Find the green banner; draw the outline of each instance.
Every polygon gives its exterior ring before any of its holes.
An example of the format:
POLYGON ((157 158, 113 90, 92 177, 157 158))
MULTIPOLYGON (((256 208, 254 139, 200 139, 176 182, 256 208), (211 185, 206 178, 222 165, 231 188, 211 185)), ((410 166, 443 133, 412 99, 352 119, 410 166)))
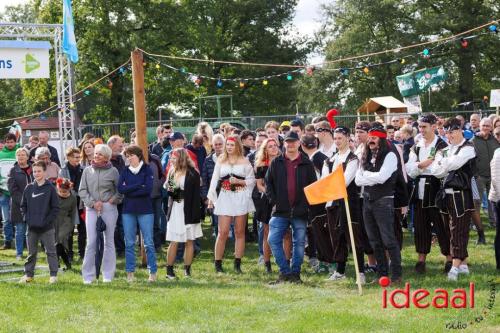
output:
POLYGON ((396 77, 398 87, 402 96, 406 97, 420 94, 427 91, 432 85, 438 84, 442 82, 446 79, 446 74, 442 66, 439 66, 428 69, 424 69, 402 75, 396 77))

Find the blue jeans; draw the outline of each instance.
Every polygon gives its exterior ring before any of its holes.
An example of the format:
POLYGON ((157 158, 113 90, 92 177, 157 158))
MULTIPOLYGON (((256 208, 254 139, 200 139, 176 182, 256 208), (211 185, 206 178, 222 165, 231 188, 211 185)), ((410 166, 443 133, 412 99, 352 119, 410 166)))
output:
POLYGON ((165 242, 166 232, 166 217, 163 210, 162 205, 162 199, 160 196, 159 198, 151 199, 153 204, 154 218, 154 226, 153 230, 155 235, 153 236, 155 248, 159 248, 165 242))
POLYGON ((16 251, 16 256, 22 256, 24 248, 24 243, 26 239, 26 223, 16 223, 15 229, 16 251))
POLYGON ((156 255, 153 240, 153 234, 154 214, 123 214, 122 216, 125 244, 125 250, 126 272, 134 272, 136 262, 135 249, 137 230, 137 224, 138 224, 144 240, 144 245, 146 253, 148 268, 151 274, 157 273, 156 255))
POLYGON ((12 242, 12 241, 14 237, 14 228, 10 220, 10 196, 4 194, 0 194, 0 206, 3 219, 3 228, 4 238, 5 242, 12 242))
POLYGON ((306 229, 306 220, 295 218, 272 217, 269 223, 269 232, 268 241, 276 262, 279 267, 281 274, 300 273, 302 262, 303 262, 305 245, 306 229), (283 248, 283 239, 285 234, 291 225, 292 231, 292 258, 291 269, 288 264, 286 258, 283 248))

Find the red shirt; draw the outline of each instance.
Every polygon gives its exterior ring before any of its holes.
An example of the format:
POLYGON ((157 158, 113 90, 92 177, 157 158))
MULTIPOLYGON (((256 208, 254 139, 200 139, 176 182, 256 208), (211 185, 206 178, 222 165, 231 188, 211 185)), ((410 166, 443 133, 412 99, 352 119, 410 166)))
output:
POLYGON ((293 207, 295 202, 296 194, 296 170, 301 160, 301 155, 299 154, 297 158, 294 160, 290 160, 285 154, 285 164, 287 176, 287 186, 288 198, 290 206, 291 207, 293 207))

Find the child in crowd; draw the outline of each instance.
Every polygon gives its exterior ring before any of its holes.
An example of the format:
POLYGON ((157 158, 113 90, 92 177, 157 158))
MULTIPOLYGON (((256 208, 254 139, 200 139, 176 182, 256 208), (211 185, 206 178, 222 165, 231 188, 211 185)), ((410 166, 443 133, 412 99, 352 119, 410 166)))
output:
POLYGON ((57 192, 59 199, 59 211, 55 223, 56 248, 58 260, 62 259, 67 269, 71 269, 71 261, 69 255, 70 246, 69 248, 69 241, 75 226, 75 218, 77 213, 76 198, 72 192, 73 184, 69 179, 61 178, 57 178, 56 182, 57 192))
POLYGON ((59 211, 59 199, 55 188, 46 178, 46 164, 42 161, 38 161, 33 164, 33 174, 35 181, 27 185, 24 191, 21 203, 21 209, 23 217, 27 224, 28 229, 27 234, 27 239, 28 255, 25 265, 25 274, 19 282, 24 283, 30 282, 33 280, 37 257, 38 248, 37 247, 39 241, 41 241, 46 253, 50 272, 50 276, 49 283, 54 284, 57 280, 58 265, 55 244, 55 220, 59 211))

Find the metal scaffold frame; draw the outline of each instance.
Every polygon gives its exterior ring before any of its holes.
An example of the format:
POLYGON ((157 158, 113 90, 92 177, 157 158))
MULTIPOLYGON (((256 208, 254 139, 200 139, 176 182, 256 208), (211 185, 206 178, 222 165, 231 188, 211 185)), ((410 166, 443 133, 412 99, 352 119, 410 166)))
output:
POLYGON ((62 47, 62 42, 63 24, 0 23, 0 39, 4 38, 21 40, 32 39, 52 39, 54 44, 54 59, 55 59, 57 98, 59 126, 59 135, 61 147, 61 154, 64 156, 65 149, 70 146, 76 146, 76 136, 73 93, 73 71, 71 63, 63 52, 62 47))

